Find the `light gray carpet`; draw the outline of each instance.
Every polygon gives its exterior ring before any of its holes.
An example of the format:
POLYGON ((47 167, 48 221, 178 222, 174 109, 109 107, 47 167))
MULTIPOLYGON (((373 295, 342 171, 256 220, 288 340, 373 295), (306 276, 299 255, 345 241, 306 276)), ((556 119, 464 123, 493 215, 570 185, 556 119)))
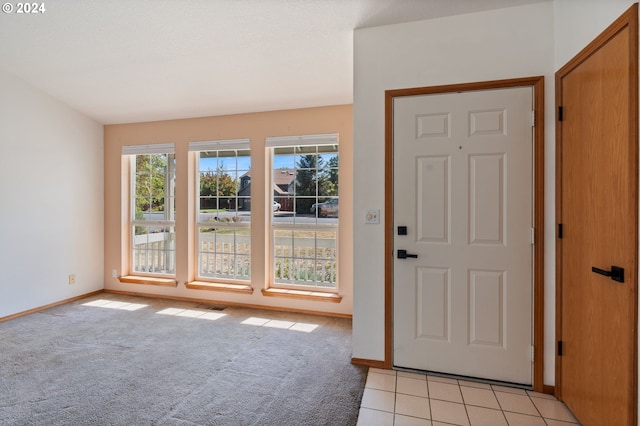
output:
MULTIPOLYGON (((17 425, 45 424, 50 425, 352 425, 356 423, 366 377, 366 368, 351 365, 351 321, 345 319, 228 307, 220 312, 208 306, 191 303, 107 294, 93 297, 20 318, 0 323, 0 424, 17 425), (98 307, 102 300, 148 305, 136 310, 116 309, 114 304, 98 307), (177 313, 183 316, 161 314, 157 312, 177 313), (187 315, 205 315, 199 318, 192 318, 187 315), (255 325, 241 323, 248 320, 255 325)), ((128 309, 134 309, 136 305, 123 305, 128 309)))

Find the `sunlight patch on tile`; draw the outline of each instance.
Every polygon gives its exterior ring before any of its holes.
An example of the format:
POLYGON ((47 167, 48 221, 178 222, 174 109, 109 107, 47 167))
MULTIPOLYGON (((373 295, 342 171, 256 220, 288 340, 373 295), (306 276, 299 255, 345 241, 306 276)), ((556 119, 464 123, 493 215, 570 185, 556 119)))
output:
POLYGON ((145 304, 130 303, 124 302, 113 301, 102 299, 98 299, 93 301, 82 304, 82 306, 99 307, 104 308, 124 310, 131 311, 135 311, 143 308, 149 306, 145 304))

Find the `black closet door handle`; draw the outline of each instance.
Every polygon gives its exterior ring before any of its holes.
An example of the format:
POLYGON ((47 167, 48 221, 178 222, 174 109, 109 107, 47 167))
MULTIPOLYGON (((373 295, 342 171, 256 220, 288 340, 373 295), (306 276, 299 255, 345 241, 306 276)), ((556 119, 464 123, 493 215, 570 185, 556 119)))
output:
POLYGON ((596 267, 592 267, 592 272, 608 277, 609 277, 614 281, 622 283, 624 282, 624 268, 616 266, 612 266, 610 271, 601 269, 596 267))

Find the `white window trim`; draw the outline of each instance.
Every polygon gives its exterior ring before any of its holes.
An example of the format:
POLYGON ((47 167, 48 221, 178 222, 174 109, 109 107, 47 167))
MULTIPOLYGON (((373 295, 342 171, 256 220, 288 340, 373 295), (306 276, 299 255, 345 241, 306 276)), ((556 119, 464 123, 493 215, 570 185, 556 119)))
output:
POLYGON ((210 151, 233 150, 250 150, 250 139, 233 139, 231 140, 223 140, 203 141, 199 141, 189 142, 189 151, 194 152, 210 151))
POLYGON ((122 155, 130 155, 153 154, 175 154, 175 143, 167 143, 163 144, 139 145, 122 146, 122 155))
MULTIPOLYGON (((338 279, 340 266, 339 257, 339 249, 340 229, 339 224, 308 224, 274 223, 273 218, 273 214, 270 209, 269 213, 270 221, 270 242, 268 250, 269 251, 268 288, 317 292, 339 294, 340 284, 338 279), (279 283, 275 282, 275 235, 277 230, 291 230, 295 231, 308 230, 317 232, 328 231, 335 231, 336 235, 336 278, 335 287, 324 287, 311 285, 279 283)), ((275 148, 298 146, 314 146, 333 145, 337 147, 339 140, 339 135, 336 133, 327 134, 275 137, 267 137, 265 146, 269 149, 268 162, 268 188, 273 188, 273 165, 275 148)), ((269 190, 268 206, 271 206, 274 200, 273 191, 269 190)))
POLYGON ((269 148, 293 146, 302 146, 306 145, 310 146, 321 145, 338 145, 339 140, 339 136, 336 132, 331 134, 320 134, 312 135, 294 136, 272 137, 266 137, 266 147, 269 148))
MULTIPOLYGON (((170 273, 152 272, 134 271, 134 250, 135 226, 154 227, 172 227, 175 234, 175 220, 149 220, 143 221, 135 219, 135 195, 136 191, 135 186, 136 178, 135 180, 136 171, 134 166, 135 162, 135 156, 140 155, 165 154, 175 154, 175 143, 166 143, 162 144, 138 145, 122 146, 122 155, 128 157, 129 177, 128 211, 127 216, 129 224, 128 227, 129 249, 129 273, 133 276, 152 277, 171 278, 175 278, 177 271, 170 273)), ((172 198, 175 204, 175 192, 172 198)), ((173 257, 177 257, 177 250, 173 257)), ((173 173, 175 179, 175 169, 173 173)))
MULTIPOLYGON (((236 279, 224 277, 218 277, 204 276, 200 275, 200 227, 212 226, 211 222, 204 222, 200 221, 200 169, 199 165, 200 159, 199 153, 210 151, 231 151, 246 150, 250 151, 250 139, 243 139, 218 140, 204 141, 197 141, 189 142, 189 151, 194 153, 196 159, 195 163, 194 198, 196 204, 194 210, 195 236, 194 240, 196 245, 194 263, 196 279, 200 281, 219 283, 237 283, 244 284, 251 283, 252 275, 251 273, 249 279, 236 279)), ((216 222, 215 226, 221 228, 242 228, 251 230, 251 223, 233 222, 216 222)), ((253 259, 249 258, 252 265, 253 259)))

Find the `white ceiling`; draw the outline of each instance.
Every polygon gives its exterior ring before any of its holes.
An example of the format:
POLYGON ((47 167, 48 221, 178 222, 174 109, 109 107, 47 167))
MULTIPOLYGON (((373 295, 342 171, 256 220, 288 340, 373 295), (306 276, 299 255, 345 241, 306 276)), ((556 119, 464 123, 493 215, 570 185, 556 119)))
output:
POLYGON ((46 12, 36 15, 0 14, 0 68, 21 78, 103 124, 148 121, 352 103, 353 67, 353 29, 419 20, 548 1, 543 0, 36 0, 45 4, 46 12))

